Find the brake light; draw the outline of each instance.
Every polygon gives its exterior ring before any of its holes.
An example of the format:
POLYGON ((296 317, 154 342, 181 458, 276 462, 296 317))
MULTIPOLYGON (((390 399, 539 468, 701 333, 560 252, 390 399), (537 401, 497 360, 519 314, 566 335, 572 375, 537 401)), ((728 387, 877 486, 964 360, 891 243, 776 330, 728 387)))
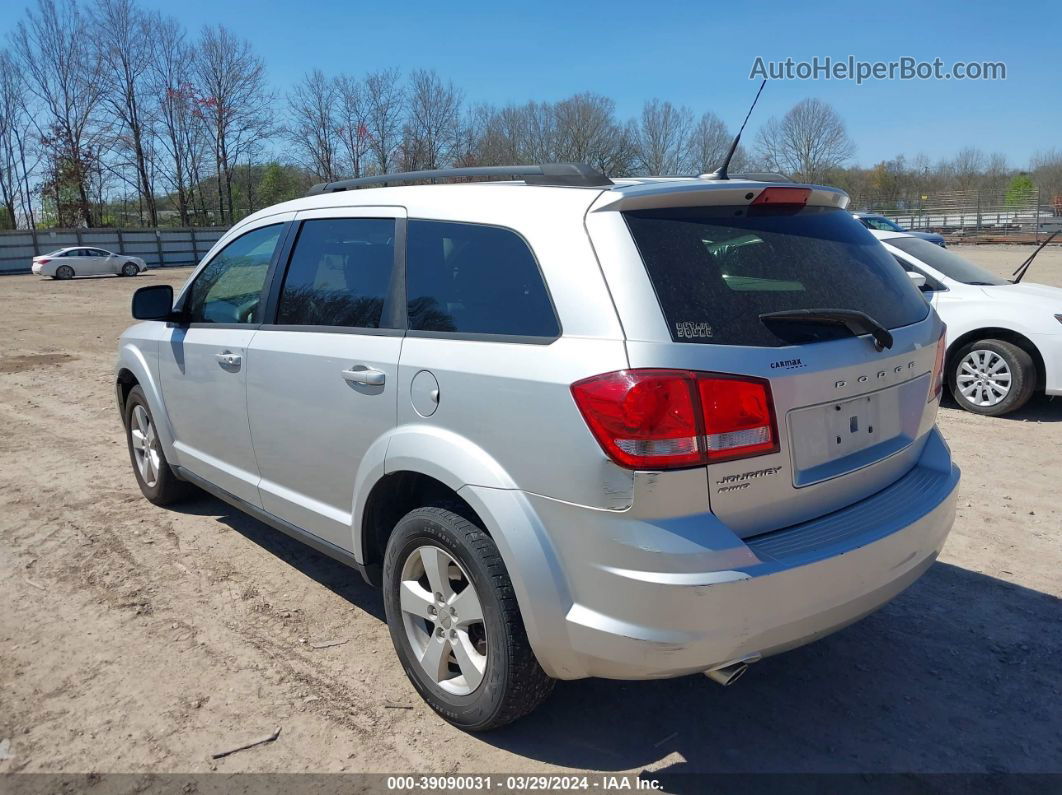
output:
POLYGON ((932 379, 932 386, 927 402, 932 402, 941 398, 943 390, 945 355, 946 351, 945 340, 945 332, 942 332, 938 340, 935 360, 933 368, 932 379))
POLYGON ((777 432, 769 386, 763 379, 675 370, 639 369, 613 372, 581 380, 571 386, 574 399, 592 433, 608 456, 619 465, 632 469, 673 469, 773 452, 778 449, 777 432))
POLYGON ((41 258, 37 260, 37 263, 43 265, 43 264, 47 264, 51 260, 48 258, 41 258))
POLYGON ((811 193, 811 189, 807 188, 787 187, 769 187, 760 192, 749 205, 790 205, 805 206, 811 193))

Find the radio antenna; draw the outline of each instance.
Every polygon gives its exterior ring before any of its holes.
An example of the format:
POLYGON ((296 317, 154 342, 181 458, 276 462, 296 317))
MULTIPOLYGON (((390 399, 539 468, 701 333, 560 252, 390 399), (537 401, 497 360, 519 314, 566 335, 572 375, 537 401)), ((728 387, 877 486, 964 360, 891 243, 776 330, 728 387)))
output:
POLYGON ((726 155, 722 164, 714 171, 709 174, 703 175, 700 177, 707 180, 729 180, 728 168, 738 146, 743 131, 751 115, 766 84, 767 80, 766 77, 762 82, 748 111, 745 118, 726 155))

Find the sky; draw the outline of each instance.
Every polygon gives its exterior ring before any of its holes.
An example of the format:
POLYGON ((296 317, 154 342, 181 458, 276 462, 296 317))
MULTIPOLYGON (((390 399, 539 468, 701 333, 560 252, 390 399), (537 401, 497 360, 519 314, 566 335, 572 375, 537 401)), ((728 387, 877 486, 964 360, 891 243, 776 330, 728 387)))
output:
MULTIPOLYGON (((1008 4, 997 2, 777 2, 773 0, 718 2, 543 0, 525 4, 484 0, 386 3, 343 0, 142 0, 142 6, 179 18, 191 33, 208 24, 223 24, 251 41, 265 62, 271 83, 282 93, 311 69, 358 74, 383 67, 432 68, 461 87, 469 101, 497 103, 554 100, 585 90, 614 98, 620 118, 637 115, 646 99, 656 97, 689 106, 697 115, 711 109, 733 129, 739 125, 759 83, 749 77, 757 56, 769 61, 854 58, 861 61, 893 61, 907 55, 921 61, 990 61, 1006 63, 1006 80, 871 80, 860 85, 846 80, 777 80, 769 82, 749 125, 751 131, 805 97, 819 97, 839 111, 856 146, 855 162, 867 166, 898 155, 924 153, 934 161, 952 156, 965 145, 1005 154, 1011 167, 1024 168, 1034 151, 1062 147, 1062 82, 1058 76, 1058 35, 1062 30, 1062 4, 1056 0, 1008 4)), ((5 39, 28 3, 23 0, 0 0, 0 40, 5 39)))

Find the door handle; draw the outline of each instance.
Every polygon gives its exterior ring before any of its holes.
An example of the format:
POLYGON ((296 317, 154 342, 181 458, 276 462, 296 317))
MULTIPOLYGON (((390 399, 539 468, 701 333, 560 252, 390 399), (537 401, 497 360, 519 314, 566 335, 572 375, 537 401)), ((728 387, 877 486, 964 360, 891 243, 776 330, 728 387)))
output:
POLYGON ((347 382, 375 386, 381 386, 385 384, 386 374, 382 371, 361 366, 341 371, 342 376, 347 382))
POLYGON ((226 351, 215 355, 221 366, 226 367, 237 367, 241 365, 242 359, 241 355, 226 351))

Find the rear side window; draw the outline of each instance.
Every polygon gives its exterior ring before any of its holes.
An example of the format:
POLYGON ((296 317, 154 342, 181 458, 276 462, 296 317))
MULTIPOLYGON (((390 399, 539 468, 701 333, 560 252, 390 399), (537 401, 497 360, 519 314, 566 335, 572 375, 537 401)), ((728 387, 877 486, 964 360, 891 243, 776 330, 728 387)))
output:
POLYGON ((924 320, 929 310, 925 301, 877 240, 847 212, 834 208, 702 207, 630 212, 624 214, 651 279, 673 339, 680 342, 772 347, 844 337, 845 331, 836 327, 762 322, 760 314, 793 309, 850 309, 862 311, 890 329, 924 320))
POLYGON ((486 225, 410 220, 407 229, 407 271, 408 323, 411 330, 555 339, 561 331, 535 258, 523 239, 511 230, 486 225))
POLYGON ((315 219, 302 222, 279 297, 277 323, 283 325, 306 325, 380 328, 384 304, 389 291, 394 261, 394 241, 395 223, 393 219, 315 219))

